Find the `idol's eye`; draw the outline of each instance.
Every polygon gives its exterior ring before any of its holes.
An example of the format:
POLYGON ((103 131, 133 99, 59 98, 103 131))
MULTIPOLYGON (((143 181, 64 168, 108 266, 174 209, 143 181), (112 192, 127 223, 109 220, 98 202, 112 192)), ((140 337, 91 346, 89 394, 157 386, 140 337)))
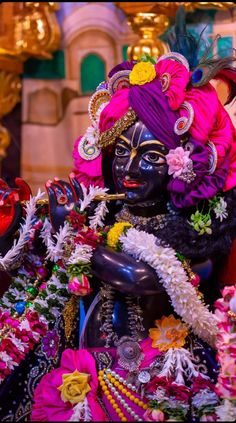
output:
POLYGON ((166 162, 164 158, 161 156, 160 156, 158 152, 153 151, 149 151, 145 153, 142 156, 145 160, 151 163, 157 164, 160 165, 165 163, 166 162))
POLYGON ((126 148, 123 146, 118 144, 116 147, 115 151, 115 155, 119 157, 125 157, 130 155, 130 151, 126 148))

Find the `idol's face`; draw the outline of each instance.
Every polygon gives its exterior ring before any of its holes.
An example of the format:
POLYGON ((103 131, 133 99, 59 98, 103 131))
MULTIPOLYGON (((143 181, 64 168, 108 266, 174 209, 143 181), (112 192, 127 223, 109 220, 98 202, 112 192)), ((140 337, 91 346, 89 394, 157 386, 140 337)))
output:
POLYGON ((166 196, 168 179, 168 169, 165 156, 168 152, 166 148, 161 141, 156 139, 140 120, 123 133, 116 141, 115 156, 113 163, 113 176, 117 191, 120 193, 126 193, 127 202, 130 204, 135 204, 157 202, 166 196))

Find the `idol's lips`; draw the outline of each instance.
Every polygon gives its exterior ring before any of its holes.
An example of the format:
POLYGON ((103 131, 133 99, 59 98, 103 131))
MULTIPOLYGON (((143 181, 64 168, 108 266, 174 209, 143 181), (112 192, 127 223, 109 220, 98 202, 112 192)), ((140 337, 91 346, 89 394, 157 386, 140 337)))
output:
POLYGON ((126 188, 138 188, 142 186, 143 186, 143 184, 137 181, 133 180, 123 180, 123 186, 126 188))

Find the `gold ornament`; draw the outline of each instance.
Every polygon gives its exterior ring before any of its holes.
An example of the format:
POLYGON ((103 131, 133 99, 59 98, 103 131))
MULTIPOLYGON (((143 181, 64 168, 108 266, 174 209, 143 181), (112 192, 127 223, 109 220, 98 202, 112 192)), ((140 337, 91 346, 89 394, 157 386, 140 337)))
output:
POLYGON ((79 305, 78 301, 78 297, 75 295, 71 295, 71 297, 66 303, 62 313, 64 321, 65 336, 67 341, 69 341, 71 336, 71 334, 74 328, 75 321, 76 315, 78 311, 78 305, 79 305))
POLYGON ((147 54, 157 58, 168 51, 168 47, 164 42, 157 38, 161 36, 169 27, 171 22, 171 18, 174 18, 177 10, 180 5, 184 6, 185 10, 188 12, 192 12, 198 9, 211 9, 226 10, 236 6, 234 2, 155 2, 115 2, 115 5, 122 10, 127 15, 128 23, 139 37, 138 42, 128 48, 128 55, 130 60, 138 60, 142 55, 147 54))

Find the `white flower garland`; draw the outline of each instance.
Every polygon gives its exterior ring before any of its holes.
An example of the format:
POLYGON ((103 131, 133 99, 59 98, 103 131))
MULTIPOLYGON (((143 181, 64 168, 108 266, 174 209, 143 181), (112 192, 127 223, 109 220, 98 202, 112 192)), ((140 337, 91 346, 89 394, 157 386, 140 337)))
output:
POLYGON ((40 236, 43 240, 43 241, 47 248, 48 254, 47 252, 46 260, 50 260, 55 262, 63 257, 64 252, 64 248, 66 244, 66 241, 72 237, 73 237, 73 232, 71 227, 69 223, 67 222, 63 225, 55 235, 55 241, 53 241, 51 237, 51 233, 52 227, 50 223, 46 218, 40 235, 40 236))
POLYGON ((13 245, 9 250, 3 258, 0 254, 0 269, 5 270, 9 270, 16 260, 26 244, 27 244, 29 240, 29 236, 32 228, 32 224, 33 218, 35 214, 37 206, 37 201, 44 196, 44 192, 41 192, 39 188, 37 195, 33 197, 30 197, 30 200, 26 204, 25 208, 26 212, 26 216, 22 225, 21 223, 20 234, 18 240, 14 240, 13 245))
POLYGON ((108 190, 108 188, 101 188, 97 186, 94 186, 90 185, 88 189, 81 183, 81 187, 83 192, 83 200, 80 200, 80 212, 82 212, 87 208, 97 195, 104 195, 108 190))
POLYGON ((67 263, 70 264, 84 263, 83 264, 89 263, 92 257, 93 252, 93 248, 91 246, 83 244, 78 244, 77 246, 76 244, 75 250, 71 255, 67 263))
POLYGON ((216 412, 218 419, 218 421, 227 422, 235 422, 236 418, 236 405, 232 403, 233 402, 227 399, 224 399, 224 403, 216 408, 216 412))
POLYGON ((173 307, 177 314, 182 317, 183 321, 190 326, 195 334, 213 346, 215 345, 215 339, 218 331, 215 317, 208 309, 198 298, 195 288, 189 283, 187 275, 176 255, 175 250, 169 247, 164 247, 158 244, 159 240, 153 235, 130 227, 125 235, 121 235, 119 239, 123 246, 123 251, 134 257, 138 260, 142 260, 154 268, 167 292, 171 299, 173 307))
POLYGON ((95 210, 94 216, 89 217, 89 225, 91 228, 96 230, 98 226, 101 227, 105 226, 104 225, 104 221, 105 217, 108 212, 108 209, 106 205, 106 201, 101 201, 101 202, 97 207, 95 210))

